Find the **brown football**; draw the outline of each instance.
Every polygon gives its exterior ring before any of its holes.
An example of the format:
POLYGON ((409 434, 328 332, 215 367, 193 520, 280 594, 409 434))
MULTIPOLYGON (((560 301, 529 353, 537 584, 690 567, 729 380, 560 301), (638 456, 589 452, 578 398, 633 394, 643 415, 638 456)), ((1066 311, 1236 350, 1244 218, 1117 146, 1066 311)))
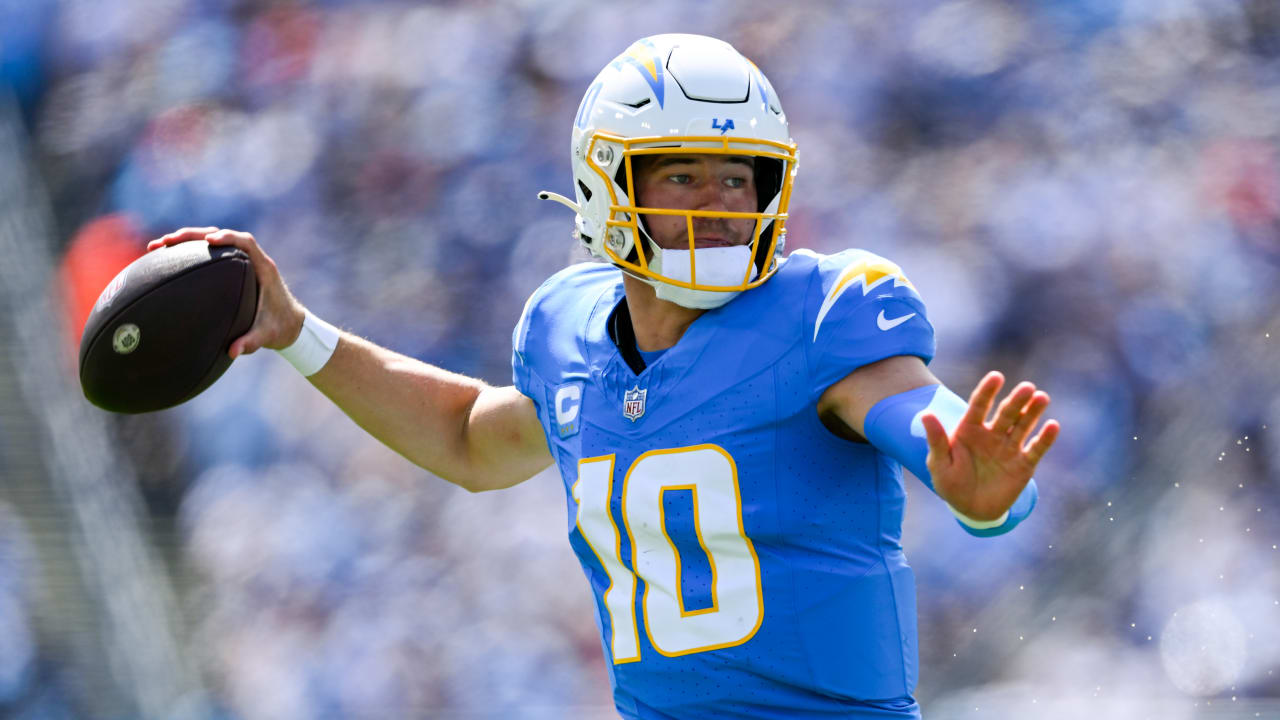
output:
POLYGON ((79 357, 80 382, 87 400, 106 410, 122 413, 140 413, 163 409, 185 402, 206 389, 224 373, 231 361, 227 353, 232 341, 249 330, 255 316, 258 298, 256 278, 247 254, 233 247, 212 247, 205 241, 191 241, 149 252, 122 270, 102 292, 88 318, 81 339, 79 357))

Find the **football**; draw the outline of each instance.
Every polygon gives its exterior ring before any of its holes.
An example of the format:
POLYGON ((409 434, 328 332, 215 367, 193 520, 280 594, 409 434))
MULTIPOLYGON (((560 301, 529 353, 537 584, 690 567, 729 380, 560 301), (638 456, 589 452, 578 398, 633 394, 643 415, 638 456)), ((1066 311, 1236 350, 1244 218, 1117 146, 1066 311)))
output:
POLYGON ((154 250, 132 262, 109 283, 97 300, 85 324, 79 348, 79 375, 85 397, 100 408, 119 413, 144 413, 171 407, 193 398, 217 380, 231 364, 228 352, 231 342, 249 330, 254 320, 258 302, 257 281, 248 256, 238 248, 210 246, 206 241, 191 241, 154 250))

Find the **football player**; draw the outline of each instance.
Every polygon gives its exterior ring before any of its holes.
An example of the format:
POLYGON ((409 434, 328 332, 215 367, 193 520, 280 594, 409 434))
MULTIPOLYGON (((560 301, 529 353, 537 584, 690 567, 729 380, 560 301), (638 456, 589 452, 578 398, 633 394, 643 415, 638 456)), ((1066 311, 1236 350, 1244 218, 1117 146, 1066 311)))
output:
POLYGON ((475 492, 513 486, 555 463, 574 508, 569 539, 591 587, 617 709, 624 718, 918 718, 915 586, 900 543, 905 497, 900 468, 907 467, 948 505, 965 531, 985 537, 1009 532, 1031 512, 1037 497, 1033 471, 1060 431, 1056 421, 1040 422, 1050 397, 1024 381, 997 402, 1004 379, 988 373, 965 402, 928 371, 935 338, 921 297, 901 269, 887 259, 856 248, 830 256, 784 250, 788 206, 796 173, 796 151, 779 98, 761 71, 726 42, 695 35, 660 35, 639 40, 605 67, 587 90, 573 122, 571 159, 576 199, 541 193, 575 210, 577 238, 604 263, 575 264, 548 279, 529 299, 513 336, 514 386, 498 388, 407 358, 322 322, 291 296, 273 262, 247 232, 188 227, 152 242, 153 247, 199 238, 244 249, 259 275, 261 298, 256 324, 229 350, 233 357, 264 347, 277 349, 361 426, 423 468, 475 492))

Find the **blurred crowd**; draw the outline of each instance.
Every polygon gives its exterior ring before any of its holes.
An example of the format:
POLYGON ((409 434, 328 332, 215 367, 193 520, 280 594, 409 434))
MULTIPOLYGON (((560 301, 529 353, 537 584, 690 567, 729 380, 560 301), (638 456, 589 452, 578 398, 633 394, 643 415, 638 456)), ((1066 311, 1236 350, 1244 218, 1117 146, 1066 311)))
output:
MULTIPOLYGON (((569 127, 582 92, 601 66, 642 35, 679 30, 721 36, 757 62, 779 92, 801 155, 787 246, 826 252, 860 246, 894 259, 922 292, 939 335, 934 372, 963 396, 988 368, 1032 380, 1051 393, 1064 435, 1039 472, 1041 506, 1015 534, 994 541, 968 538, 913 479, 905 543, 921 589, 922 701, 940 717, 1013 717, 1037 705, 1045 717, 1136 718, 1135 698, 1161 698, 1162 717, 1192 717, 1201 707, 1280 695, 1280 502, 1280 359, 1280 6, 1266 0, 983 0, 862 2, 497 0, 415 3, 374 0, 0 0, 0 84, 17 96, 56 216, 59 257, 114 257, 107 278, 153 237, 183 225, 219 225, 255 232, 300 299, 320 316, 406 354, 499 384, 509 383, 510 333, 527 295, 550 273, 577 259, 568 213, 534 198, 541 188, 569 192, 569 127)), ((244 358, 208 393, 160 418, 131 421, 152 510, 178 518, 186 607, 209 689, 230 718, 549 717, 608 715, 608 689, 590 595, 564 539, 569 520, 560 479, 547 473, 507 493, 472 496, 431 477, 373 442, 277 357, 244 358)), ((9 647, 26 637, 12 563, 0 552, 0 704, 23 692, 9 647)), ((22 531, 0 522, 0 550, 22 531)))

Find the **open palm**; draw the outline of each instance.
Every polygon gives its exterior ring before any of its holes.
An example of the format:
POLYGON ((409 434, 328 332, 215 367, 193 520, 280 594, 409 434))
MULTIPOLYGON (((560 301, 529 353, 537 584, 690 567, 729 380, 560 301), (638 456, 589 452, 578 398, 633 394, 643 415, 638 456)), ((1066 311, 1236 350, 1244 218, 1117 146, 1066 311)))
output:
POLYGON ((937 415, 925 414, 922 418, 929 447, 927 465, 936 491, 952 508, 970 518, 985 521, 997 519, 1012 505, 1031 478, 1038 463, 1057 438, 1061 426, 1054 420, 1048 420, 1032 439, 1032 433, 1050 402, 1049 395, 1028 382, 1020 383, 1000 402, 992 419, 988 421, 994 401, 1004 383, 1003 374, 993 371, 985 376, 971 394, 967 411, 949 436, 937 415))

